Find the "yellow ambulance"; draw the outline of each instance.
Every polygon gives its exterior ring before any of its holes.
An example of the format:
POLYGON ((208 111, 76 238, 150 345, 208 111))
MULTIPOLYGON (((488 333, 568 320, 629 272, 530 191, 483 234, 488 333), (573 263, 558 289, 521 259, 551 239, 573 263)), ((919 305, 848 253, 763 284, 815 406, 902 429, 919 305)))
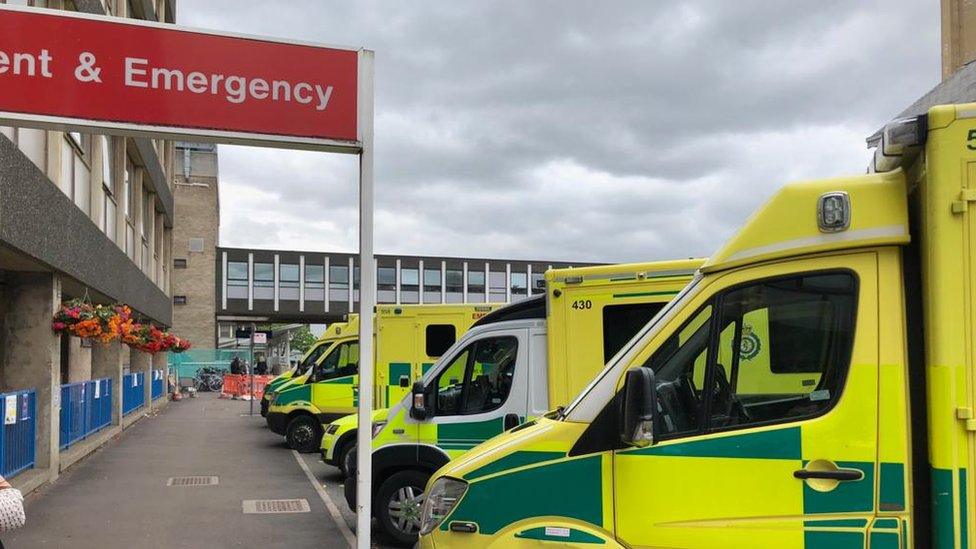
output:
MULTIPOLYGON (((385 406, 391 399, 398 400, 408 393, 413 382, 476 321, 497 306, 489 304, 467 305, 438 304, 434 305, 383 305, 377 307, 375 318, 375 365, 374 400, 378 406, 385 406)), ((357 316, 352 318, 306 375, 288 382, 274 392, 270 400, 267 421, 272 431, 285 437, 290 448, 306 453, 318 451, 323 430, 322 425, 354 412, 358 404, 359 320, 357 316)))
MULTIPOLYGON (((302 378, 330 347, 331 341, 340 335, 347 326, 348 322, 338 322, 329 325, 323 333, 306 352, 294 367, 276 377, 267 384, 261 402, 260 409, 262 417, 267 417, 271 397, 275 391, 283 387, 289 381, 302 378)), ((359 317, 354 313, 351 317, 359 317)))
POLYGON ((973 469, 976 464, 976 215, 976 188, 976 104, 937 106, 925 114, 886 125, 870 174, 784 185, 700 270, 688 287, 614 356, 605 369, 566 409, 496 437, 439 470, 429 483, 421 520, 420 547, 430 549, 573 547, 965 548, 975 546, 973 469), (742 353, 757 351, 749 337, 758 322, 769 330, 759 348, 769 366, 743 364, 742 353))
MULTIPOLYGON (((392 408, 375 412, 373 425, 373 513, 381 530, 400 543, 416 542, 424 486, 432 473, 449 461, 486 440, 570 401, 620 348, 689 282, 702 260, 675 261, 551 270, 545 274, 546 294, 512 304, 483 318, 448 351, 414 387, 412 397, 403 399, 392 408)), ((351 470, 355 444, 356 419, 354 415, 329 425, 322 439, 324 461, 351 470)), ((347 478, 347 496, 353 509, 355 478, 347 478)))

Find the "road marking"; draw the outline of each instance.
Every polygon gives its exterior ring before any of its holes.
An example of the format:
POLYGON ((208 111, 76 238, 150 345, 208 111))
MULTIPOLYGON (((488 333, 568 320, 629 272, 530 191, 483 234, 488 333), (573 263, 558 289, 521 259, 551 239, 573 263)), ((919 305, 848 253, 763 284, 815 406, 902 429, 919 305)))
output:
POLYGON ((356 537, 346 523, 340 511, 326 491, 317 480, 302 458, 300 453, 292 449, 293 455, 306 475, 310 483, 326 506, 335 523, 346 540, 350 548, 356 547, 356 537))

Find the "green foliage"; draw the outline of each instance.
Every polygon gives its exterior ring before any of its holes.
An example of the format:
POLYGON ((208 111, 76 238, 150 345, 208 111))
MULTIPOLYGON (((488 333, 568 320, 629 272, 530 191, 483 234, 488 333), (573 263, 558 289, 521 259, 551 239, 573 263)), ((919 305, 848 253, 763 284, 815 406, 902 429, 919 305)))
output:
POLYGON ((293 332, 290 344, 292 350, 297 350, 304 354, 309 349, 316 339, 312 333, 308 325, 306 325, 293 332))

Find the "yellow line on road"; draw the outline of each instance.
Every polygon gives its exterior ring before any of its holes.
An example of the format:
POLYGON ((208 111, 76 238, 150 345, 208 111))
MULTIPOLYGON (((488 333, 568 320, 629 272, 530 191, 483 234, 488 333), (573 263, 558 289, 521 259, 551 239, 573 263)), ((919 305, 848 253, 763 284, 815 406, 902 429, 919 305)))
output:
POLYGON ((356 547, 356 540, 355 536, 344 520, 339 509, 328 494, 324 488, 317 480, 302 458, 300 453, 292 449, 294 457, 306 475, 311 484, 325 505, 341 533, 346 540, 350 548, 356 547))

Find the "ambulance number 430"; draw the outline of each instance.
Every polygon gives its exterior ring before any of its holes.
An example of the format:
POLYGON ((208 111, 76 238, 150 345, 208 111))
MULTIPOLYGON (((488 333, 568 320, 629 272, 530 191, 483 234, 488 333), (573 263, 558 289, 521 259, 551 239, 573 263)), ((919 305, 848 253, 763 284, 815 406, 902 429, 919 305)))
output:
POLYGON ((592 309, 593 304, 591 300, 574 300, 571 305, 572 308, 579 310, 592 309))

